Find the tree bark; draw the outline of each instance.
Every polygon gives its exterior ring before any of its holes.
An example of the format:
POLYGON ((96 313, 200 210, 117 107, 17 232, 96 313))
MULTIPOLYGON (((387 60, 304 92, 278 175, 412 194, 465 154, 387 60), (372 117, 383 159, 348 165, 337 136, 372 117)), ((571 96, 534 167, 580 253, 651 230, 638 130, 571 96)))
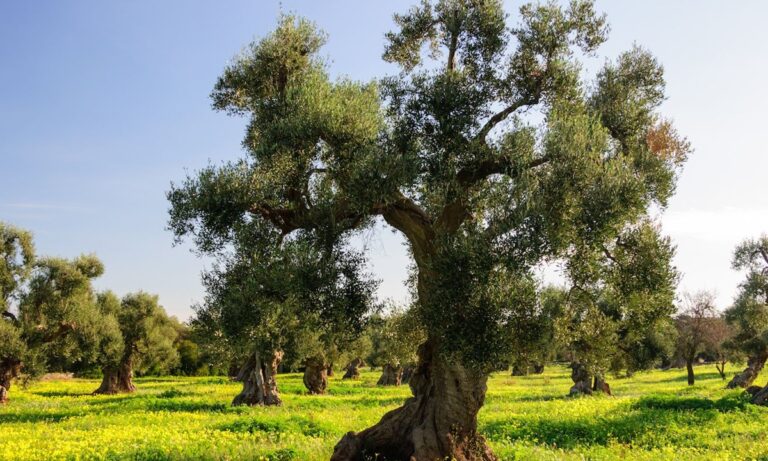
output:
POLYGON ((311 357, 306 360, 306 366, 303 379, 304 384, 311 394, 324 394, 327 388, 327 364, 323 358, 319 357, 311 357))
POLYGON ((276 380, 277 369, 282 359, 283 355, 283 351, 273 351, 262 360, 261 354, 255 353, 251 355, 241 369, 238 375, 237 380, 243 382, 243 388, 240 394, 235 397, 232 403, 233 406, 244 405, 252 406, 257 405, 280 405, 281 401, 278 391, 276 380))
POLYGON ((329 377, 333 377, 334 375, 333 363, 329 363, 327 369, 327 376, 329 377))
POLYGON ((533 368, 533 373, 536 374, 543 374, 545 367, 546 366, 542 363, 534 363, 533 368))
POLYGON ((584 365, 578 362, 575 362, 570 365, 572 372, 571 377, 574 384, 570 389, 569 394, 573 396, 578 395, 592 395, 593 389, 592 377, 584 365))
POLYGON ((412 377, 416 367, 413 365, 406 365, 403 369, 403 373, 401 379, 401 384, 408 384, 410 381, 411 377, 412 377))
POLYGON ((8 395, 14 379, 19 376, 21 370, 22 364, 21 360, 11 359, 7 359, 0 361, 0 404, 7 403, 9 399, 8 395))
POLYGON ((593 392, 601 392, 607 395, 612 395, 612 393, 609 385, 602 376, 594 376, 593 392))
POLYGON ((693 360, 691 359, 687 359, 686 361, 687 377, 687 381, 689 386, 691 386, 695 384, 695 378, 693 366, 693 360))
POLYGON ((752 395, 751 403, 758 405, 768 405, 768 385, 767 385, 761 389, 756 390, 752 395))
POLYGON ((380 378, 377 383, 377 385, 388 386, 397 386, 401 385, 403 372, 403 368, 399 365, 385 364, 383 368, 382 376, 380 378))
POLYGON ((731 381, 727 385, 727 389, 746 388, 753 384, 768 359, 768 351, 763 351, 762 353, 749 356, 747 368, 733 377, 731 381))
POLYGON ((364 360, 358 357, 351 361, 345 368, 345 373, 342 379, 359 379, 360 375, 360 368, 365 366, 364 360))
POLYGON ((487 374, 465 368, 459 364, 447 362, 438 355, 438 348, 433 341, 429 340, 419 348, 419 363, 410 381, 413 397, 408 399, 403 406, 385 414, 377 425, 358 433, 348 432, 336 446, 331 461, 360 461, 368 459, 407 460, 433 460, 452 459, 458 461, 487 461, 496 459, 486 444, 484 438, 477 433, 477 415, 484 401, 486 390, 487 374))
POLYGON ((111 395, 121 393, 133 393, 136 389, 132 381, 133 376, 132 363, 132 359, 128 357, 123 360, 121 364, 116 367, 106 367, 102 369, 103 377, 100 387, 93 392, 93 394, 102 394, 111 395))
POLYGON ((527 376, 528 374, 528 367, 526 366, 522 366, 518 364, 514 364, 512 367, 511 377, 512 376, 516 377, 521 376, 527 376))

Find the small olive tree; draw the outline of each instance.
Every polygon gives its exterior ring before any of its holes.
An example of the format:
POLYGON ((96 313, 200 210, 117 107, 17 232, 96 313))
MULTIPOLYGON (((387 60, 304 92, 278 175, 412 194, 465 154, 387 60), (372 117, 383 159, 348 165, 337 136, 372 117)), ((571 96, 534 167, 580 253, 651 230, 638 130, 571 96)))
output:
POLYGON ((17 314, 11 314, 12 320, 2 322, 1 328, 4 339, 0 344, 0 385, 6 398, 13 379, 18 377, 23 371, 29 378, 45 371, 45 358, 57 355, 78 359, 88 354, 90 344, 83 350, 83 343, 77 336, 81 331, 89 329, 99 318, 96 303, 96 297, 92 287, 92 280, 103 273, 103 264, 93 255, 84 255, 71 260, 56 258, 40 258, 35 261, 24 291, 19 297, 17 314))
POLYGON ((572 365, 574 385, 570 393, 590 393, 595 390, 610 393, 610 388, 605 380, 607 372, 625 370, 629 372, 649 368, 661 357, 671 355, 674 338, 672 315, 675 311, 674 303, 678 274, 672 263, 674 248, 668 238, 660 236, 656 225, 646 220, 627 227, 611 242, 601 245, 595 250, 584 252, 577 249, 576 256, 569 261, 568 272, 572 285, 566 297, 566 314, 560 328, 563 342, 571 348, 574 361, 572 365))
POLYGON ((243 384, 243 390, 233 401, 234 405, 281 404, 276 379, 277 369, 287 349, 302 359, 306 368, 304 381, 310 393, 323 393, 327 386, 328 351, 337 350, 357 338, 364 325, 363 314, 371 309, 375 284, 363 270, 359 254, 353 251, 336 249, 320 250, 312 242, 313 236, 308 235, 280 242, 280 252, 275 252, 273 247, 249 242, 246 236, 239 236, 234 251, 220 257, 218 266, 204 275, 204 283, 208 292, 205 305, 198 309, 196 323, 218 325, 217 331, 245 362, 238 375, 243 384))
POLYGON ((99 345, 97 360, 103 374, 102 382, 93 394, 107 394, 130 393, 136 390, 133 380, 135 370, 152 366, 169 367, 179 359, 174 344, 177 332, 165 311, 159 304, 157 296, 142 292, 128 294, 120 300, 111 292, 99 293, 97 302, 101 316, 99 336, 94 342, 99 345))
POLYGON ((700 292, 693 294, 685 294, 684 302, 675 319, 675 323, 677 330, 677 353, 686 362, 688 385, 694 385, 695 378, 693 365, 697 355, 705 351, 707 347, 713 347, 717 341, 715 329, 719 320, 714 300, 714 294, 707 292, 700 292))
POLYGON ((741 283, 734 304, 725 312, 726 320, 737 330, 730 344, 748 356, 747 368, 735 376, 728 384, 727 388, 746 388, 752 385, 768 360, 768 236, 763 236, 757 239, 747 239, 735 248, 732 263, 733 269, 747 272, 745 280, 741 283))
POLYGON ((369 360, 371 364, 382 367, 382 374, 377 384, 387 386, 392 385, 396 386, 402 384, 405 367, 415 365, 417 360, 417 347, 425 340, 425 331, 418 318, 412 309, 404 309, 391 305, 389 310, 382 316, 372 321, 371 335, 373 346, 369 360))

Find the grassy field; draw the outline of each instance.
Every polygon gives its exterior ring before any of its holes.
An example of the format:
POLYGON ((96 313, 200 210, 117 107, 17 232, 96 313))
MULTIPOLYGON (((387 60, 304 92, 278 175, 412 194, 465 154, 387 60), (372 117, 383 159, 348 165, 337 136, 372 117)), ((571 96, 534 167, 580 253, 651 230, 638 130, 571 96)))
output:
MULTIPOLYGON (((379 372, 365 372, 360 381, 352 382, 331 378, 329 396, 306 396, 299 374, 280 375, 279 380, 284 406, 276 408, 233 408, 228 405, 240 386, 222 378, 181 378, 137 379, 138 391, 135 395, 101 396, 88 395, 99 383, 94 380, 47 381, 12 390, 12 403, 0 408, 0 460, 109 459, 159 460, 200 459, 327 460, 335 444, 346 431, 366 428, 409 395, 407 386, 396 388, 376 387, 379 372)), ((693 387, 687 387, 683 370, 645 372, 631 379, 610 380, 616 397, 566 398, 570 382, 566 368, 550 367, 544 375, 514 378, 505 373, 495 374, 490 381, 486 404, 479 417, 481 430, 501 459, 509 460, 612 460, 616 459, 733 460, 768 460, 768 408, 749 406, 737 391, 726 391, 712 366, 697 368, 699 382, 693 387)))

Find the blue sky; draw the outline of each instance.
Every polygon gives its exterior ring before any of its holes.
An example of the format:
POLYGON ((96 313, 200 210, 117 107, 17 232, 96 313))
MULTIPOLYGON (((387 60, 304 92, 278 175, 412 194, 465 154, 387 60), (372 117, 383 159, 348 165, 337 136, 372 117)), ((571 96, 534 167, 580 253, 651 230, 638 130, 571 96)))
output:
MULTIPOLYGON (((123 294, 140 288, 158 294, 168 310, 183 319, 191 315, 190 304, 203 298, 198 275, 205 262, 190 254, 188 246, 172 247, 172 235, 165 230, 168 206, 164 195, 170 183, 205 165, 240 156, 244 121, 211 111, 208 95, 223 66, 248 42, 270 31, 281 8, 312 18, 331 35, 326 50, 332 73, 366 81, 395 71, 380 60, 384 33, 391 28, 391 14, 407 9, 411 1, 161 1, 104 2, 75 0, 66 2, 40 1, 4 2, 0 7, 0 218, 34 231, 39 254, 73 257, 82 252, 94 252, 105 261, 107 272, 96 284, 123 294)), ((712 289, 717 291, 720 308, 729 304, 741 276, 729 269, 730 251, 740 239, 768 231, 768 196, 764 172, 768 171, 766 115, 768 104, 768 31, 762 22, 768 14, 768 1, 723 2, 686 0, 629 2, 597 1, 598 9, 607 13, 612 28, 611 39, 587 65, 591 69, 636 43, 650 49, 665 66, 669 99, 662 108, 696 148, 681 177, 677 192, 661 222, 678 247, 677 266, 684 273, 680 290, 712 289)), ((406 258, 400 238, 386 231, 367 236, 374 271, 383 281, 379 296, 403 299, 406 258)), ((513 19, 520 2, 506 2, 513 19)))

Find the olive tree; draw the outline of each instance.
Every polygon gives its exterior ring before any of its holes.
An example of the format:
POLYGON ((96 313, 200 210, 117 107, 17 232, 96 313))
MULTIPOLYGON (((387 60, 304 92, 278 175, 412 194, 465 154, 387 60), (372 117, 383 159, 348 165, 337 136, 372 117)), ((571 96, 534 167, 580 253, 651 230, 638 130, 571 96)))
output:
POLYGON ((746 388, 752 385, 768 360, 768 237, 764 236, 757 239, 747 239, 735 248, 731 268, 746 272, 745 280, 741 283, 735 300, 732 306, 725 311, 726 319, 736 330, 731 343, 748 356, 747 368, 733 378, 728 384, 727 388, 746 388))
POLYGON ((424 328, 420 323, 413 309, 405 309, 395 306, 390 306, 390 310, 376 320, 371 322, 373 326, 371 333, 373 346, 370 356, 371 365, 377 365, 382 367, 382 375, 376 384, 385 386, 402 384, 405 367, 415 365, 417 358, 417 346, 425 341, 424 328))
POLYGON ((345 435, 334 451, 333 460, 357 459, 378 454, 389 459, 491 459, 495 458, 477 431, 477 414, 484 402, 488 373, 510 357, 512 327, 507 320, 515 308, 499 295, 510 278, 526 278, 542 261, 571 255, 574 248, 593 249, 615 238, 625 227, 641 218, 653 204, 663 207, 674 190, 676 172, 688 153, 687 144, 657 111, 665 95, 662 67, 648 52, 636 46, 608 64, 591 80, 580 71, 579 56, 596 51, 607 35, 606 22, 589 1, 575 0, 564 8, 553 3, 524 5, 510 27, 500 0, 426 0, 395 18, 397 29, 387 34, 383 59, 399 66, 401 73, 372 84, 330 78, 320 50, 326 39, 310 21, 284 16, 273 33, 246 48, 222 73, 212 93, 214 108, 249 118, 243 145, 248 155, 239 160, 203 169, 170 189, 170 227, 179 238, 190 236, 202 252, 221 253, 236 233, 248 228, 255 239, 280 254, 295 236, 310 235, 319 248, 340 247, 381 219, 406 238, 412 261, 416 313, 427 334, 418 351, 418 365, 410 382, 413 396, 370 429, 345 435))
POLYGON ((100 385, 93 394, 107 394, 130 393, 136 390, 133 380, 135 370, 143 367, 148 368, 153 365, 174 363, 178 358, 174 343, 177 333, 165 310, 159 305, 157 296, 142 292, 128 294, 120 300, 111 291, 98 294, 97 304, 101 315, 98 338, 89 342, 99 346, 97 362, 104 376, 100 385))
POLYGON ((12 379, 18 375, 23 359, 27 353, 27 347, 22 338, 22 333, 17 317, 12 311, 12 303, 17 302, 22 293, 22 288, 30 275, 35 261, 35 253, 31 233, 0 221, 0 397, 0 403, 5 403, 8 399, 8 392, 12 379))
POLYGON ((545 364, 553 358, 559 345, 556 327, 565 313, 564 304, 565 297, 562 289, 552 286, 539 289, 532 279, 517 287, 516 296, 510 296, 509 302, 515 303, 515 308, 511 312, 511 322, 515 330, 511 338, 512 355, 510 359, 512 370, 512 376, 525 376, 530 372, 543 373, 545 364))
POLYGON ((660 236, 657 226, 646 219, 627 227, 612 240, 591 251, 578 250, 569 262, 567 273, 572 285, 565 298, 566 312, 559 326, 562 342, 569 345, 573 355, 572 394, 581 393, 590 394, 594 391, 611 392, 606 380, 606 373, 625 370, 629 373, 650 367, 660 358, 673 352, 674 330, 671 317, 675 310, 674 301, 678 274, 672 263, 674 248, 668 238, 660 236))
POLYGON ((684 304, 675 319, 677 330, 677 352, 686 363, 688 385, 694 385, 695 379, 693 365, 698 354, 702 352, 715 341, 715 329, 719 320, 714 302, 714 294, 706 292, 701 292, 693 294, 687 294, 684 298, 684 304))
POLYGON ((243 384, 243 390, 233 401, 233 405, 276 405, 281 403, 276 382, 277 369, 287 349, 305 363, 305 384, 311 393, 323 393, 327 386, 327 351, 335 350, 355 339, 364 326, 362 316, 370 309, 376 284, 368 278, 358 253, 342 248, 318 249, 309 236, 287 239, 276 245, 249 241, 246 235, 239 235, 232 250, 221 254, 217 266, 203 276, 207 292, 206 302, 197 312, 196 324, 217 325, 217 334, 233 348, 244 363, 238 375, 243 384), (355 318, 348 322, 347 315, 355 318))
POLYGON ((0 344, 0 374, 2 393, 6 399, 13 379, 18 377, 23 372, 31 378, 45 370, 45 358, 55 354, 77 358, 84 354, 82 342, 78 341, 77 333, 97 321, 96 299, 92 286, 92 280, 103 273, 103 264, 93 255, 83 255, 71 260, 56 258, 38 258, 34 263, 24 291, 19 297, 17 314, 11 314, 12 321, 3 321, 0 330, 3 340, 0 344))
POLYGON ((15 316, 11 311, 11 304, 19 299, 22 287, 29 277, 35 260, 35 252, 31 233, 27 231, 0 221, 0 315, 7 320, 17 320, 15 316))

